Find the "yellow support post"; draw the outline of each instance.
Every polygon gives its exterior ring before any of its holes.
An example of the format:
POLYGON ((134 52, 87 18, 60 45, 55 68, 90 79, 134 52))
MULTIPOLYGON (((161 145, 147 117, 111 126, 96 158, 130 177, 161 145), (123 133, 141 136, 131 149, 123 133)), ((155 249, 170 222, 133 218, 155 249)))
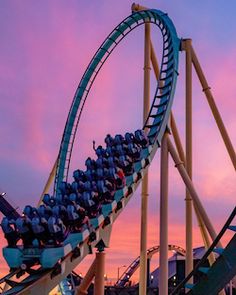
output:
POLYGON ((165 133, 162 139, 161 148, 161 170, 160 185, 161 183, 160 190, 160 254, 159 258, 160 262, 159 273, 159 294, 164 295, 168 295, 168 147, 167 143, 168 135, 169 134, 165 133))
MULTIPOLYGON (((184 164, 180 159, 171 141, 168 136, 167 140, 168 142, 168 148, 171 155, 174 161, 175 165, 179 172, 186 186, 199 213, 210 235, 212 240, 214 240, 217 236, 214 228, 203 206, 191 180, 184 166, 184 164)), ((219 247, 223 247, 220 241, 218 244, 219 247)))
MULTIPOLYGON (((170 122, 171 130, 180 159, 185 163, 186 162, 185 155, 181 141, 176 123, 173 113, 171 112, 170 122)), ((206 249, 208 249, 209 248, 211 243, 210 242, 209 237, 204 224, 200 215, 195 206, 194 205, 194 209, 198 222, 198 223, 203 240, 206 249)), ((151 60, 154 72, 157 80, 158 80, 159 76, 159 67, 158 63, 153 46, 151 41, 151 60)), ((209 257, 209 262, 211 266, 215 262, 215 258, 213 253, 209 257)), ((161 83, 160 86, 162 86, 161 83)))
MULTIPOLYGON (((146 294, 147 282, 147 251, 146 253, 147 247, 147 222, 148 200, 148 173, 146 173, 143 178, 142 184, 142 188, 141 199, 142 197, 141 206, 141 224, 140 247, 140 270, 139 291, 139 295, 146 294)), ((145 123, 147 117, 150 109, 150 69, 151 71, 150 62, 150 24, 145 24, 145 44, 144 67, 144 82, 143 105, 143 122, 145 123)))
POLYGON ((75 292, 76 295, 85 295, 87 294, 87 290, 92 282, 93 279, 95 275, 96 267, 96 258, 95 258, 89 269, 86 274, 81 283, 78 287, 76 291, 75 292))
MULTIPOLYGON (((182 41, 182 49, 184 49, 186 54, 186 67, 185 71, 186 75, 186 80, 185 84, 186 88, 186 110, 185 114, 186 118, 185 128, 186 144, 186 160, 185 164, 186 170, 191 180, 192 178, 192 66, 191 49, 191 45, 192 39, 187 39, 182 41)), ((186 249, 185 272, 186 277, 192 270, 193 268, 193 235, 192 229, 193 227, 192 208, 192 199, 186 187, 185 210, 186 226, 185 231, 186 249)), ((188 283, 193 283, 193 278, 191 278, 188 283)))
POLYGON ((49 177, 46 183, 42 193, 40 199, 38 203, 38 208, 41 205, 44 194, 47 194, 49 190, 54 178, 55 178, 58 161, 58 158, 57 158, 51 171, 49 175, 49 177))
POLYGON ((184 151, 182 146, 181 141, 177 127, 175 119, 173 114, 171 111, 171 116, 170 121, 171 131, 173 135, 174 140, 179 156, 182 162, 183 160, 184 164, 186 162, 185 157, 184 151))
POLYGON ((224 142, 229 155, 235 170, 236 170, 236 154, 233 146, 224 124, 218 109, 211 91, 211 89, 208 84, 205 76, 198 60, 195 52, 192 46, 191 47, 192 61, 197 74, 203 89, 203 91, 205 94, 213 115, 215 119, 217 125, 220 131, 222 138, 224 142))
POLYGON ((94 291, 94 295, 104 295, 104 283, 105 265, 105 252, 103 251, 99 252, 96 252, 96 263, 95 274, 94 291))
MULTIPOLYGON (((140 269, 139 290, 139 295, 146 294, 147 282, 147 252, 146 254, 147 246, 147 221, 148 199, 148 172, 143 178, 142 183, 141 195, 142 199, 141 208, 141 225, 140 248, 140 269)), ((143 97, 144 95, 143 102, 143 123, 145 123, 150 109, 150 72, 151 68, 150 64, 151 56, 150 28, 150 25, 148 22, 145 26, 145 45, 144 52, 145 50, 144 57, 144 92, 143 97)), ((138 4, 133 3, 131 9, 133 12, 138 11, 147 9, 147 8, 138 4)))

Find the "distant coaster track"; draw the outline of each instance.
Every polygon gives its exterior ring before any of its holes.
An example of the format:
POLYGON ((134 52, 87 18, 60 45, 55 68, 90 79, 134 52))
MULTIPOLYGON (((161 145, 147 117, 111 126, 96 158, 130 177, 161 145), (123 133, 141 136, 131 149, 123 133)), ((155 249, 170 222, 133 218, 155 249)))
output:
MULTIPOLYGON (((50 265, 28 272, 29 275, 20 282, 11 279, 16 274, 11 273, 7 276, 5 281, 11 288, 7 291, 3 293, 7 295, 14 294, 46 294, 70 273, 83 259, 87 254, 91 253, 91 249, 97 246, 100 241, 106 241, 106 237, 110 235, 111 228, 113 223, 130 199, 133 193, 137 188, 148 168, 157 150, 160 146, 163 135, 166 130, 174 97, 178 71, 178 59, 180 44, 180 40, 177 35, 175 27, 167 14, 155 9, 134 12, 118 25, 106 39, 93 57, 80 82, 73 100, 66 123, 60 147, 54 187, 54 192, 56 196, 59 191, 59 184, 63 181, 67 181, 72 151, 77 129, 85 102, 92 85, 101 68, 112 52, 123 38, 134 29, 139 26, 148 23, 156 24, 163 36, 163 52, 160 73, 154 98, 150 110, 149 115, 143 127, 147 130, 150 143, 149 147, 143 150, 140 161, 135 163, 135 170, 134 174, 126 178, 126 185, 123 189, 116 192, 114 201, 111 204, 103 205, 102 214, 97 218, 90 220, 95 230, 95 238, 91 239, 88 229, 76 234, 70 234, 63 244, 62 248, 43 249, 40 253, 40 261, 43 261, 44 265, 48 263, 48 257, 58 257, 58 261, 57 265, 50 265), (58 272, 58 262, 60 267, 58 272)), ((28 249, 21 250, 23 258, 32 254, 28 249)), ((11 251, 5 247, 6 256, 10 257, 11 251)))
MULTIPOLYGON (((125 287, 125 286, 129 281, 132 276, 139 267, 140 263, 140 256, 139 256, 132 262, 120 277, 118 281, 116 282, 115 286, 120 287, 125 287)), ((183 256, 187 255, 186 254, 186 252, 183 248, 176 245, 173 245, 172 244, 168 245, 168 251, 174 251, 179 254, 183 256)), ((159 253, 160 249, 160 245, 149 248, 147 251, 147 259, 151 259, 154 254, 159 253)))

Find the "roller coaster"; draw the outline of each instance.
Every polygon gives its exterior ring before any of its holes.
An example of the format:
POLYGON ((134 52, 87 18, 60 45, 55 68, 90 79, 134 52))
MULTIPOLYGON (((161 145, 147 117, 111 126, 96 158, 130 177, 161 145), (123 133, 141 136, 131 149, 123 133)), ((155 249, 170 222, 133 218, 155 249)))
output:
MULTIPOLYGON (((120 287, 124 287, 129 281, 132 276, 139 267, 140 265, 140 257, 137 257, 128 267, 125 271, 119 278, 115 284, 115 286, 120 287)), ((173 251, 178 254, 182 256, 184 256, 186 255, 186 251, 181 247, 174 245, 168 245, 168 249, 169 251, 173 251)), ((147 251, 147 259, 150 260, 151 260, 152 256, 160 251, 160 246, 156 246, 149 248, 147 251)))
POLYGON ((140 183, 142 183, 142 214, 141 218, 140 271, 139 295, 146 294, 147 252, 147 223, 148 169, 158 149, 161 153, 160 192, 160 251, 159 295, 168 295, 168 155, 171 155, 186 186, 186 231, 188 235, 186 243, 186 278, 171 294, 178 294, 187 288, 186 293, 204 295, 225 294, 224 287, 236 274, 235 234, 224 250, 221 243, 221 239, 227 229, 236 231, 236 227, 232 223, 236 213, 235 208, 218 236, 201 202, 192 180, 192 64, 195 69, 234 167, 236 170, 236 157, 235 152, 216 105, 211 91, 190 40, 179 38, 173 23, 167 14, 159 10, 146 8, 133 3, 132 13, 111 32, 96 52, 82 77, 73 99, 64 130, 57 159, 45 187, 37 209, 27 205, 22 216, 17 214, 15 219, 5 220, 8 230, 4 231, 9 245, 3 249, 3 254, 11 271, 0 280, 0 284, 4 285, 2 294, 47 294, 71 273, 82 260, 96 248, 96 257, 77 290, 76 294, 84 294, 94 278, 94 294, 100 295, 104 293, 105 248, 109 246, 109 242, 112 226, 133 195, 140 183), (74 182, 69 184, 68 178, 74 141, 85 103, 93 83, 105 62, 120 42, 138 26, 145 26, 144 98, 143 128, 134 132, 128 132, 124 135, 109 136, 105 138, 105 147, 94 147, 97 159, 87 158, 86 163, 87 171, 77 170, 73 172, 74 182), (179 51, 186 51, 186 155, 185 155, 172 111, 178 74, 179 51), (196 214, 207 253, 193 270, 192 253, 192 208, 196 214), (160 70, 150 36, 151 24, 158 27, 163 37, 163 52, 160 70), (149 104, 150 94, 150 73, 151 63, 157 80, 156 92, 151 105, 149 104), (193 284, 193 273, 200 271, 205 275, 197 282, 193 284), (204 268, 201 264, 208 258, 210 268, 204 268), (54 180, 53 196, 48 194, 49 188, 54 180), (219 252, 219 257, 216 261, 212 251, 219 252), (175 145, 171 142, 170 135, 173 135, 175 145))

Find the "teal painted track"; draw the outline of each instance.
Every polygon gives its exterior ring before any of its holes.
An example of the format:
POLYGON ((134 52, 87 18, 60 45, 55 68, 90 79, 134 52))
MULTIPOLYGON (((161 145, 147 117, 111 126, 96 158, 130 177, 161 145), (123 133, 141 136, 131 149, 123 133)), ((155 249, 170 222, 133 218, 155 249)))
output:
MULTIPOLYGON (((55 180, 54 191, 57 195, 60 182, 67 180, 74 140, 84 105, 92 85, 97 75, 105 62, 112 52, 125 36, 137 27, 146 23, 152 23, 158 26, 161 31, 163 38, 163 52, 159 80, 158 80, 155 94, 146 123, 143 127, 148 129, 148 136, 151 142, 150 146, 142 151, 142 157, 140 161, 135 163, 135 170, 134 174, 126 178, 126 185, 123 189, 116 192, 115 199, 112 204, 103 206, 102 213, 98 218, 91 220, 95 233, 95 239, 88 247, 89 237, 89 233, 86 228, 82 233, 74 234, 70 234, 64 242, 64 245, 53 252, 53 249, 44 249, 39 255, 42 263, 50 263, 47 257, 55 257, 56 261, 60 260, 67 268, 62 272, 57 273, 57 269, 52 265, 48 264, 45 268, 41 268, 19 283, 14 284, 14 281, 7 281, 13 287, 3 294, 9 295, 12 294, 42 294, 46 294, 70 273, 83 259, 89 253, 91 248, 96 247, 97 243, 107 236, 111 229, 113 223, 124 208, 141 182, 142 178, 147 171, 158 147, 160 147, 162 137, 166 129, 174 97, 178 71, 178 60, 180 41, 178 37, 174 26, 168 15, 158 10, 146 10, 138 12, 132 14, 119 24, 106 39, 96 53, 89 64, 81 80, 77 89, 69 112, 60 147, 59 158, 55 180)), ((23 260, 30 255, 28 250, 17 249, 17 257, 23 260)), ((10 251, 6 250, 6 255, 11 256, 10 251)))
POLYGON ((146 23, 152 23, 158 26, 163 36, 163 52, 160 75, 157 85, 156 92, 147 121, 150 122, 143 127, 149 127, 149 136, 154 144, 160 145, 161 139, 166 128, 167 122, 170 112, 174 96, 177 78, 178 60, 180 41, 177 35, 176 30, 171 20, 166 13, 161 11, 152 9, 133 13, 120 23, 109 35, 97 51, 88 66, 80 82, 75 94, 68 116, 61 142, 59 154, 59 159, 56 174, 54 188, 54 192, 58 194, 58 187, 61 181, 67 181, 72 151, 78 125, 87 96, 96 77, 103 65, 112 52, 123 39, 127 35, 135 28, 146 23), (159 86, 161 81, 162 87, 159 86))
MULTIPOLYGON (((191 289, 187 294, 190 295, 203 295, 201 294, 213 295, 218 294, 234 277, 236 273, 236 236, 235 234, 214 264, 210 268, 205 270, 206 272, 199 282, 195 285, 193 285, 191 289)), ((197 270, 204 272, 204 268, 200 268, 197 270)))
POLYGON ((191 289, 186 293, 189 295, 214 295, 218 294, 222 290, 223 290, 227 283, 235 277, 236 273, 236 234, 234 234, 232 238, 225 248, 218 248, 218 244, 228 229, 236 232, 236 225, 231 223, 235 220, 236 212, 236 206, 218 235, 200 261, 196 265, 192 272, 172 291, 170 295, 177 295, 181 293, 186 288, 191 289), (203 267, 207 260, 209 256, 212 252, 216 252, 219 256, 213 264, 209 268, 203 267), (189 279, 194 276, 200 273, 204 275, 200 277, 197 283, 193 284, 188 284, 189 279))

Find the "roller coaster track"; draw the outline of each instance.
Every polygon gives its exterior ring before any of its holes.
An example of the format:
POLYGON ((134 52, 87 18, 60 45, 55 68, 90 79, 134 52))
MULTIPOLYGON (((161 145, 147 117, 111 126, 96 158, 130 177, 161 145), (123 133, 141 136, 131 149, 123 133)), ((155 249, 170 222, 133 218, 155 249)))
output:
MULTIPOLYGON (((10 278, 5 278, 5 282, 11 287, 8 291, 4 292, 5 295, 16 294, 47 294, 77 266, 88 253, 102 241, 106 245, 108 244, 111 228, 113 223, 126 205, 140 183, 150 164, 155 154, 158 147, 160 147, 162 137, 166 129, 173 101, 178 72, 178 58, 180 42, 173 24, 167 14, 155 9, 151 9, 133 13, 118 25, 106 39, 93 57, 80 82, 72 103, 67 120, 62 139, 60 149, 54 188, 55 193, 58 194, 58 187, 60 182, 67 179, 73 145, 78 125, 86 99, 93 83, 100 69, 115 48, 123 38, 135 28, 146 23, 151 23, 158 26, 163 36, 163 53, 160 73, 156 91, 147 120, 144 126, 148 132, 148 136, 151 142, 150 146, 142 151, 142 156, 140 161, 135 163, 135 173, 126 178, 126 185, 123 189, 116 192, 114 201, 108 205, 103 205, 102 214, 97 218, 90 220, 94 230, 95 238, 91 239, 91 235, 88 230, 78 234, 72 234, 65 240, 64 255, 56 266, 46 269, 31 270, 26 278, 19 282, 12 278, 15 274, 9 273, 10 278)), ((51 251, 51 255, 54 255, 55 248, 51 251)))
MULTIPOLYGON (((124 272, 116 283, 115 286, 120 287, 124 287, 128 282, 132 276, 139 267, 140 263, 140 256, 139 256, 132 262, 124 272)), ((185 256, 186 252, 184 249, 178 246, 174 245, 168 245, 168 249, 169 251, 173 250, 177 253, 183 256, 185 256)), ((160 246, 155 246, 153 247, 148 249, 147 252, 147 259, 151 259, 153 255, 159 252, 160 248, 160 246)))
POLYGON ((191 290, 186 294, 193 295, 203 295, 201 294, 213 295, 218 294, 225 286, 235 275, 236 271, 236 235, 235 233, 231 240, 224 249, 217 246, 219 242, 227 230, 231 230, 236 232, 236 226, 231 224, 236 215, 236 207, 235 207, 222 229, 212 244, 202 258, 197 264, 194 269, 176 288, 170 295, 177 295, 182 290, 187 287, 191 290), (209 268, 203 267, 207 260, 209 256, 212 252, 216 252, 220 255, 213 265, 209 268), (204 274, 196 284, 187 284, 190 278, 197 274, 199 272, 204 274))
POLYGON ((55 191, 58 192, 58 184, 62 181, 67 180, 73 145, 78 125, 87 96, 96 77, 103 65, 112 52, 125 36, 137 27, 146 23, 152 23, 158 26, 163 36, 163 52, 160 78, 157 84, 156 94, 154 98, 147 122, 153 122, 144 126, 149 129, 149 137, 153 139, 154 147, 156 151, 156 143, 160 146, 161 139, 165 130, 170 112, 173 100, 177 78, 178 56, 180 41, 177 36, 175 28, 167 14, 157 10, 146 10, 133 13, 123 21, 113 30, 100 47, 95 54, 87 68, 80 82, 74 97, 69 113, 61 142, 58 162, 55 181, 55 191))

